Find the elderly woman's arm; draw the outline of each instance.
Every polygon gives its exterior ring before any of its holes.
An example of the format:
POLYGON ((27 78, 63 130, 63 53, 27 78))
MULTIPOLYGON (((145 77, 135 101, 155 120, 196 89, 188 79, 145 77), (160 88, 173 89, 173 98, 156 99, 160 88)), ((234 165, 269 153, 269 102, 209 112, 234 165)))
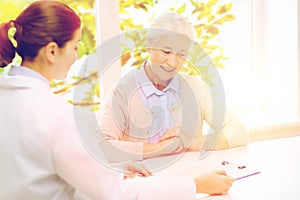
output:
POLYGON ((231 148, 239 146, 246 145, 249 141, 249 136, 248 132, 246 128, 240 119, 233 113, 227 110, 226 106, 219 101, 215 101, 213 106, 212 96, 205 85, 202 79, 199 77, 196 84, 193 85, 197 85, 197 97, 200 101, 202 118, 206 121, 213 131, 209 134, 203 135, 202 132, 198 133, 193 143, 189 148, 189 150, 212 149, 217 150, 231 148), (219 108, 221 109, 213 111, 219 108), (221 119, 215 119, 219 117, 221 119))

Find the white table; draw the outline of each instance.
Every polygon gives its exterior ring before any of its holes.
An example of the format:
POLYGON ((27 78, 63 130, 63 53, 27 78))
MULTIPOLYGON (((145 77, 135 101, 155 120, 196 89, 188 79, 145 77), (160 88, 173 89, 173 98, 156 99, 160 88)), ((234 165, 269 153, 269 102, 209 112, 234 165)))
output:
POLYGON ((184 154, 179 158, 175 156, 168 156, 169 161, 174 160, 171 164, 158 165, 162 163, 166 160, 166 157, 157 158, 144 161, 147 166, 152 170, 156 170, 155 175, 184 175, 193 176, 208 170, 212 170, 222 166, 219 164, 223 161, 227 161, 240 165, 244 165, 249 168, 261 171, 261 173, 250 177, 235 181, 228 194, 219 196, 210 196, 202 194, 197 194, 196 199, 204 199, 209 200, 213 199, 232 200, 300 200, 300 136, 280 139, 256 142, 251 143, 246 146, 225 150, 208 152, 207 156, 201 160, 199 152, 189 152, 184 154), (158 166, 161 168, 158 170, 158 166))

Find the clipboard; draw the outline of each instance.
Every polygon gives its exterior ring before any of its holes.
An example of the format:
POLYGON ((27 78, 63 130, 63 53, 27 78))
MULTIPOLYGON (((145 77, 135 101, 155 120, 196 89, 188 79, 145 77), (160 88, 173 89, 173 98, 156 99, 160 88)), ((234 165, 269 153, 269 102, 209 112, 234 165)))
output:
POLYGON ((220 163, 220 167, 226 171, 227 175, 232 177, 236 180, 239 180, 256 175, 261 173, 261 171, 256 169, 254 169, 245 165, 240 165, 232 162, 224 161, 220 163))

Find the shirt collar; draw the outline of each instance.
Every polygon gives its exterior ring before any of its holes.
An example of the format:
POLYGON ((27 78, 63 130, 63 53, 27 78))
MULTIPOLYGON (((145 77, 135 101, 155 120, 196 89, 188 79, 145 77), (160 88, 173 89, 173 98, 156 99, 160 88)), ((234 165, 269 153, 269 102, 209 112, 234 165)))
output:
POLYGON ((21 66, 12 66, 11 71, 10 69, 9 75, 21 75, 25 76, 39 79, 48 85, 49 85, 49 80, 47 79, 39 73, 29 68, 21 66))
POLYGON ((142 67, 139 71, 137 75, 138 82, 139 86, 144 94, 147 98, 154 94, 159 95, 161 95, 165 93, 170 90, 172 90, 176 93, 178 94, 180 90, 180 87, 178 75, 175 75, 171 80, 167 87, 162 90, 162 91, 157 89, 150 80, 147 75, 145 69, 145 62, 142 67))

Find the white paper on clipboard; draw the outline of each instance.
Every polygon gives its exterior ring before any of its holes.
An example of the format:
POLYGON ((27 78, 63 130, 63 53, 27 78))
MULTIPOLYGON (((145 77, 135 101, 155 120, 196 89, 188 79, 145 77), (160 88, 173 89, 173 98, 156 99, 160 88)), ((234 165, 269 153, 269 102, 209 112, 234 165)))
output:
POLYGON ((261 171, 248 166, 245 164, 239 164, 228 161, 222 161, 220 164, 220 168, 225 170, 227 174, 227 175, 232 177, 236 180, 238 180, 256 175, 261 173, 261 171))

